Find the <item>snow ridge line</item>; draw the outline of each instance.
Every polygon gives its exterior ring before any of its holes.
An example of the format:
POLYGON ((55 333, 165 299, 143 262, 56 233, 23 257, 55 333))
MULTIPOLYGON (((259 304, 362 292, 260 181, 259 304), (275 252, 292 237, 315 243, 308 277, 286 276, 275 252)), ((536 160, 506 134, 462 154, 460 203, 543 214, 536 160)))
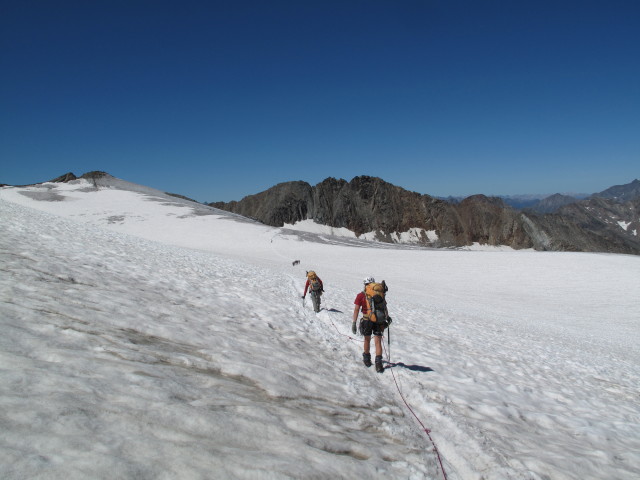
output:
MULTIPOLYGON (((391 373, 397 390, 400 397, 407 408, 419 424, 427 436, 433 446, 435 455, 436 455, 444 480, 448 479, 439 450, 430 434, 431 430, 426 427, 409 404, 400 389, 397 379, 393 370, 391 368, 391 373)), ((352 341, 358 342, 358 339, 339 331, 333 320, 329 317, 330 322, 338 334, 352 341)), ((387 357, 387 362, 391 365, 390 355, 387 354, 387 350, 383 342, 381 341, 384 352, 387 357)))

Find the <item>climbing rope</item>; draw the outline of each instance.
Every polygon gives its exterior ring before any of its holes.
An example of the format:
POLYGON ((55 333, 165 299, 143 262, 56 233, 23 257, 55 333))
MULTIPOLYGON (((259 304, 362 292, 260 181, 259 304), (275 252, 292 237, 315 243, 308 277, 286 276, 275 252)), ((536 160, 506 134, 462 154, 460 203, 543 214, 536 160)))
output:
MULTIPOLYGON (((441 469, 444 479, 447 480, 447 476, 446 472, 444 468, 442 459, 438 449, 433 439, 430 434, 431 430, 427 428, 414 411, 407 401, 402 392, 400 388, 394 371, 391 368, 391 373, 398 392, 403 402, 407 408, 419 424, 431 442, 433 447, 441 469)), ((387 355, 387 362, 391 365, 390 357, 391 356, 387 355)), ((385 354, 387 354, 384 346, 384 342, 382 342, 383 349, 385 350, 385 354)))
MULTIPOLYGON (((444 480, 447 480, 447 476, 440 453, 431 435, 431 430, 426 427, 409 404, 402 393, 393 369, 390 369, 397 390, 399 395, 405 405, 426 434, 432 445, 440 467, 444 480)), ((329 317, 330 322, 338 334, 350 340, 359 343, 360 341, 350 335, 342 333, 337 327, 331 318, 329 317)), ((384 352, 387 357, 387 363, 394 366, 396 365, 391 362, 390 355, 390 348, 388 353, 383 341, 381 341, 384 352)))

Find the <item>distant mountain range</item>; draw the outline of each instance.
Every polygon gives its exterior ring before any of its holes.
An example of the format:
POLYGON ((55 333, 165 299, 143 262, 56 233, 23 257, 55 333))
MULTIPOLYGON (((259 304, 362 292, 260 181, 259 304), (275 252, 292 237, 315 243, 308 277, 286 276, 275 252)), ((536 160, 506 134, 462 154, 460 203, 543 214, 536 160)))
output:
MULTIPOLYGON (((591 196, 590 194, 573 194, 575 195, 561 194, 548 195, 540 194, 523 194, 521 195, 496 195, 497 197, 502 199, 506 204, 516 209, 535 208, 536 207, 545 200, 558 195, 571 199, 572 203, 591 196)), ((438 197, 444 200, 454 203, 458 203, 467 198, 463 196, 455 197, 450 196, 448 197, 438 197)))
MULTIPOLYGON (((621 202, 628 201, 640 195, 640 180, 637 179, 628 184, 613 186, 601 192, 592 194, 562 194, 558 193, 551 195, 530 194, 516 195, 499 195, 498 197, 511 207, 518 209, 531 209, 540 213, 553 213, 561 207, 569 204, 578 202, 587 198, 596 197, 608 198, 621 202)), ((452 196, 440 199, 454 203, 458 203, 467 197, 450 197, 452 196)))
POLYGON ((568 195, 556 194, 542 198, 530 205, 519 208, 529 208, 540 213, 551 213, 555 212, 565 205, 576 203, 586 198, 604 198, 614 200, 615 202, 622 203, 632 200, 640 195, 640 180, 637 179, 628 184, 613 186, 601 192, 590 195, 568 195))
MULTIPOLYGON (((602 252, 640 254, 640 183, 637 179, 626 185, 617 185, 583 199, 559 194, 537 199, 529 198, 528 204, 522 196, 518 200, 520 207, 513 207, 505 198, 476 195, 462 199, 442 199, 406 190, 375 177, 359 176, 348 182, 342 179, 328 178, 314 186, 302 181, 285 182, 257 194, 248 196, 239 201, 209 203, 212 207, 242 215, 272 226, 281 227, 311 220, 316 224, 333 229, 344 228, 363 238, 395 243, 410 242, 432 247, 463 247, 475 244, 495 246, 507 246, 517 249, 531 248, 539 250, 602 252)), ((79 177, 94 181, 107 174, 103 172, 90 172, 79 177)), ((72 173, 66 173, 51 182, 68 182, 78 178, 72 173)), ((194 201, 179 194, 169 194, 188 200, 194 201)), ((513 196, 510 203, 516 203, 513 196)))
POLYGON ((577 198, 559 194, 540 199, 523 209, 511 207, 503 198, 476 195, 457 201, 445 200, 406 190, 374 177, 358 176, 348 182, 342 179, 328 178, 315 186, 299 181, 281 183, 263 192, 230 202, 215 202, 208 205, 255 219, 266 224, 279 227, 306 220, 334 228, 345 228, 358 235, 367 234, 380 241, 400 242, 403 232, 413 232, 414 240, 424 245, 438 247, 464 247, 475 243, 498 246, 504 245, 519 249, 606 252, 640 254, 640 181, 636 180, 626 185, 615 186, 582 200, 577 198))

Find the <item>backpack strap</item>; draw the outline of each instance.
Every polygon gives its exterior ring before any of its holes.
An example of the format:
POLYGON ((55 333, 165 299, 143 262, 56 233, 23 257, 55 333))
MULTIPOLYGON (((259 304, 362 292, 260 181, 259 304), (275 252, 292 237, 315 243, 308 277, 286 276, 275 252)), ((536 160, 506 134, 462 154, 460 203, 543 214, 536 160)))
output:
POLYGON ((367 309, 367 313, 363 313, 362 317, 365 321, 370 319, 370 315, 372 311, 371 306, 369 299, 369 298, 366 294, 366 287, 365 287, 362 292, 364 297, 364 299, 367 309))

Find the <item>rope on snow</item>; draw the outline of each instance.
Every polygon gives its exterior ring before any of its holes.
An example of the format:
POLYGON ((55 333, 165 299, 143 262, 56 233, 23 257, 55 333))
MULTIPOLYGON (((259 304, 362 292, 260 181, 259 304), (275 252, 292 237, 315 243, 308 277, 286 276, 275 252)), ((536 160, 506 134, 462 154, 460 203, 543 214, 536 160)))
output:
MULTIPOLYGON (((432 445, 440 467, 444 480, 447 480, 447 476, 440 453, 431 435, 430 436, 431 430, 426 427, 409 404, 401 391, 394 371, 390 370, 397 390, 400 397, 407 408, 421 427, 430 441, 432 445)), ((330 322, 339 335, 345 337, 351 341, 359 342, 359 340, 347 334, 341 333, 331 318, 329 317, 330 322)), ((384 342, 381 342, 385 355, 387 355, 387 362, 391 365, 390 354, 385 347, 384 342)))

